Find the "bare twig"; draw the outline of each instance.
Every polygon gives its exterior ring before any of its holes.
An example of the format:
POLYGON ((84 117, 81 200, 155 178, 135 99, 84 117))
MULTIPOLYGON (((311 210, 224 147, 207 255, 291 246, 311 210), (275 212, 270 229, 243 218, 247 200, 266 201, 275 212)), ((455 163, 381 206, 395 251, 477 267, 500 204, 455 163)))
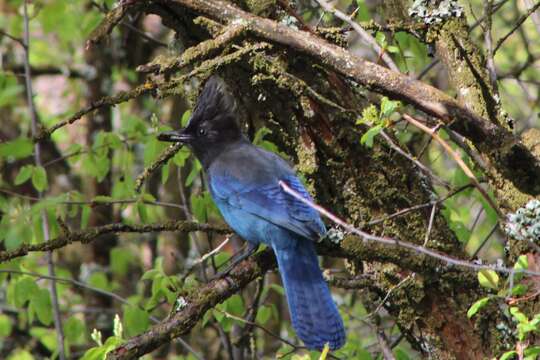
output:
POLYGON ((433 173, 430 169, 415 158, 410 154, 397 145, 383 129, 381 134, 390 147, 396 151, 400 154, 408 159, 412 162, 423 172, 434 181, 440 185, 444 186, 447 190, 451 188, 450 184, 433 173))
POLYGON ((483 240, 478 247, 471 256, 472 259, 476 258, 476 257, 489 240, 499 226, 499 222, 497 222, 492 228, 488 234, 483 240))
POLYGON ((436 211, 437 207, 437 204, 435 203, 432 208, 429 220, 428 229, 427 229, 425 238, 423 246, 427 246, 430 236, 432 229, 433 224, 436 211))
POLYGON ((434 138, 445 150, 456 162, 458 165, 475 186, 480 193, 485 199, 488 203, 497 213, 501 219, 505 217, 504 216, 498 206, 494 202, 489 195, 482 187, 474 174, 465 163, 459 154, 452 149, 448 143, 439 136, 436 132, 417 120, 410 116, 404 113, 403 118, 415 126, 428 134, 434 138))
MULTIPOLYGON (((283 181, 279 181, 280 187, 287 193, 301 201, 349 232, 358 236, 364 240, 380 243, 389 246, 401 247, 426 256, 439 260, 444 264, 457 266, 467 269, 478 270, 487 269, 506 274, 513 274, 519 271, 514 269, 496 265, 492 266, 474 263, 447 255, 412 243, 400 240, 396 238, 392 238, 373 235, 356 228, 338 217, 322 207, 305 198, 300 194, 291 188, 283 181)), ((531 276, 540 276, 540 272, 525 270, 519 270, 520 273, 531 276)))
POLYGON ((58 249, 75 242, 80 242, 84 244, 89 243, 99 236, 108 233, 143 233, 152 232, 175 231, 182 232, 201 231, 221 233, 225 234, 229 232, 227 229, 189 221, 172 221, 163 223, 140 225, 133 225, 121 223, 115 223, 67 233, 53 239, 37 244, 25 244, 13 250, 7 251, 0 251, 0 263, 16 258, 24 256, 30 252, 40 252, 58 249))
POLYGON ((493 0, 484 0, 484 10, 486 21, 485 19, 484 39, 486 46, 487 54, 486 65, 489 75, 492 88, 496 89, 497 87, 496 80, 497 82, 497 75, 495 67, 493 47, 492 38, 492 14, 493 0))
POLYGON ((188 333, 197 322, 209 309, 214 308, 216 304, 220 303, 275 266, 275 259, 270 250, 255 254, 246 261, 237 264, 225 277, 214 280, 199 287, 196 291, 192 291, 183 298, 185 305, 183 309, 142 334, 129 339, 107 355, 107 359, 132 359, 137 358, 182 335, 188 333))
MULTIPOLYGON (((32 135, 36 136, 38 123, 37 114, 34 104, 30 62, 29 58, 30 46, 30 35, 29 24, 28 5, 27 0, 23 1, 23 13, 24 33, 23 37, 25 78, 27 101, 31 119, 31 127, 32 135)), ((60 310, 59 305, 58 296, 55 278, 55 266, 52 251, 48 251, 46 255, 48 271, 51 278, 49 290, 51 297, 51 302, 55 328, 56 333, 58 354, 60 360, 65 360, 66 358, 64 335, 60 310)), ((41 216, 43 235, 45 242, 49 241, 50 237, 49 224, 46 210, 41 210, 41 216)), ((42 167, 41 156, 41 149, 39 143, 34 143, 34 160, 37 167, 42 167)), ((43 194, 39 190, 37 198, 42 198, 43 194)))
POLYGON ((540 7, 540 1, 528 9, 526 13, 521 16, 516 22, 511 30, 506 34, 499 39, 496 44, 493 50, 493 55, 495 55, 498 50, 502 45, 506 39, 512 35, 527 19, 532 14, 540 7))
POLYGON ((379 219, 373 220, 367 223, 366 226, 372 226, 394 218, 403 215, 412 211, 418 210, 435 205, 441 204, 448 199, 469 188, 474 187, 474 184, 466 184, 451 192, 442 198, 434 202, 429 202, 417 205, 404 209, 398 211, 394 213, 379 219))
POLYGON ((0 30, 0 35, 4 36, 19 44, 25 49, 26 49, 26 45, 27 46, 23 39, 11 35, 5 31, 1 29, 0 30))
POLYGON ((183 147, 183 143, 174 143, 167 148, 159 157, 156 161, 152 163, 149 167, 145 168, 143 172, 136 178, 135 183, 135 191, 139 193, 145 180, 157 169, 168 161, 183 147))
POLYGON ((388 67, 393 71, 400 72, 399 68, 388 54, 377 42, 372 35, 365 30, 356 22, 351 19, 351 16, 349 16, 334 7, 328 2, 325 0, 316 0, 321 6, 324 10, 331 13, 351 26, 364 42, 374 50, 377 56, 381 58, 388 67))

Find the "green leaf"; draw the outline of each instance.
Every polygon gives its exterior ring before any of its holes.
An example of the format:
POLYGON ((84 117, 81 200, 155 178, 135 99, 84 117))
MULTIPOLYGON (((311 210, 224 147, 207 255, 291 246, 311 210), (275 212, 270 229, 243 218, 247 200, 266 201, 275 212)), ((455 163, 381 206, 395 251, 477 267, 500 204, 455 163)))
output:
POLYGON ((31 298, 30 303, 30 307, 36 314, 38 319, 42 324, 47 325, 51 325, 53 318, 52 309, 52 305, 49 292, 47 289, 39 289, 39 291, 31 298))
POLYGON ((531 346, 524 350, 524 355, 527 356, 536 356, 540 355, 540 346, 531 346))
POLYGON ((381 101, 380 110, 380 115, 379 115, 381 119, 385 119, 389 117, 395 112, 398 107, 400 103, 397 101, 393 101, 388 99, 387 97, 383 97, 381 101))
POLYGON ((32 175, 33 170, 33 166, 31 165, 26 165, 21 168, 14 181, 15 185, 19 185, 26 182, 28 180, 29 180, 32 175))
POLYGON ((266 323, 270 318, 272 313, 270 307, 262 305, 258 310, 256 317, 256 322, 261 325, 265 325, 266 323))
POLYGON ((511 307, 510 310, 511 315, 520 323, 525 324, 529 322, 529 320, 526 315, 521 312, 518 307, 511 307))
POLYGON ((112 272, 116 275, 123 276, 127 274, 129 267, 129 265, 133 262, 134 258, 133 253, 129 249, 115 247, 115 248, 111 249, 110 254, 110 264, 112 272))
POLYGON ((32 183, 34 187, 38 192, 42 192, 46 189, 48 185, 47 176, 45 169, 41 166, 35 166, 37 167, 33 167, 32 176, 32 183))
POLYGON ((499 277, 497 273, 493 270, 483 269, 478 272, 478 280, 481 286, 492 289, 497 290, 498 288, 499 281, 499 277))
POLYGON ((501 356, 499 360, 508 360, 518 355, 516 351, 513 350, 505 352, 502 356, 501 356))
POLYGON ((490 297, 485 297, 478 300, 474 303, 472 304, 467 313, 467 317, 470 318, 473 316, 490 301, 490 297))
POLYGON ((86 330, 85 324, 80 320, 74 316, 71 316, 68 320, 64 322, 63 327, 64 325, 64 331, 66 338, 70 343, 74 344, 78 344, 84 341, 84 334, 86 330))
POLYGON ((135 336, 147 330, 150 324, 149 317, 147 312, 137 307, 133 306, 125 305, 124 307, 123 320, 125 326, 126 336, 130 337, 135 336))
POLYGON ((81 229, 85 229, 87 228, 91 212, 91 209, 89 205, 84 205, 82 206, 81 219, 81 229))
POLYGON ((185 186, 191 186, 191 185, 197 176, 200 172, 202 168, 202 166, 199 161, 195 159, 193 162, 193 166, 190 173, 186 179, 185 182, 185 186))
POLYGON ((171 165, 172 163, 170 159, 167 163, 162 166, 161 171, 161 183, 164 184, 166 183, 169 177, 171 165))
POLYGON ((514 276, 514 281, 519 281, 523 276, 523 272, 521 271, 529 269, 528 268, 528 259, 526 255, 520 255, 514 265, 514 270, 516 270, 516 272, 514 276))
POLYGON ((57 344, 56 335, 54 330, 42 327, 37 327, 35 326, 30 329, 30 335, 35 339, 39 339, 40 343, 48 349, 49 351, 54 353, 57 349, 57 344))
POLYGON ((237 294, 236 294, 227 299, 224 303, 225 311, 234 315, 238 315, 239 316, 243 315, 245 309, 243 300, 241 296, 237 294))
POLYGON ((33 151, 33 143, 31 139, 24 137, 19 137, 19 138, 6 142, 0 144, 0 158, 10 158, 19 159, 24 158, 31 155, 33 151))
POLYGON ((375 125, 363 134, 360 140, 361 144, 365 145, 365 146, 369 148, 373 147, 374 137, 380 133, 383 128, 382 125, 375 125))
POLYGON ((12 329, 12 321, 10 317, 4 314, 0 314, 0 338, 4 338, 8 337, 11 333, 12 329))
POLYGON ((88 284, 94 287, 108 291, 109 290, 109 283, 105 273, 104 273, 100 271, 96 271, 89 277, 88 284))
POLYGON ((515 296, 520 296, 524 295, 527 291, 528 290, 528 286, 523 284, 518 284, 512 288, 512 295, 515 296))
POLYGON ((8 360, 34 360, 34 358, 32 355, 32 354, 25 350, 22 350, 18 349, 10 355, 7 359, 8 360))
POLYGON ((187 126, 188 122, 191 117, 191 110, 187 110, 187 112, 186 110, 182 116, 181 120, 181 124, 183 128, 184 127, 187 126))
POLYGON ((23 277, 16 282, 14 292, 15 307, 22 307, 29 300, 39 292, 39 288, 35 282, 35 280, 29 277, 23 277))
POLYGON ((137 211, 141 222, 143 223, 147 223, 148 221, 148 214, 146 205, 141 201, 137 201, 136 204, 137 211))

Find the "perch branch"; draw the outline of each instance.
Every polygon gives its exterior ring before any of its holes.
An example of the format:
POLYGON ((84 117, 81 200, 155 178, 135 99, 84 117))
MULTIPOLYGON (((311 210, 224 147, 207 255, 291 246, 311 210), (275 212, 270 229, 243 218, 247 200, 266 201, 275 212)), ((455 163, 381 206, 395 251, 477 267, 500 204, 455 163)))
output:
POLYGON ((25 244, 13 250, 5 251, 0 251, 0 263, 27 255, 30 252, 37 252, 48 251, 58 249, 75 242, 79 242, 85 244, 92 241, 101 235, 109 233, 140 233, 169 231, 188 232, 197 231, 214 232, 223 234, 230 232, 226 228, 210 226, 211 225, 187 221, 172 221, 164 223, 141 225, 133 225, 121 223, 115 223, 67 233, 56 238, 37 244, 25 244))

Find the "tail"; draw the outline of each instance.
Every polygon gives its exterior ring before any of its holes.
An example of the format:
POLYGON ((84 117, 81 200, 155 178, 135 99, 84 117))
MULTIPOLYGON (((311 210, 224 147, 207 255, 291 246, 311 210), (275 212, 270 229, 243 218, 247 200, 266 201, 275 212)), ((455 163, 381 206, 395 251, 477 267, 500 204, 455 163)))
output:
POLYGON ((296 238, 291 240, 292 246, 285 248, 274 247, 282 279, 285 289, 293 327, 299 337, 309 349, 322 350, 327 342, 331 350, 336 350, 344 345, 346 338, 343 322, 336 305, 332 299, 329 289, 322 276, 313 242, 307 239, 296 238))

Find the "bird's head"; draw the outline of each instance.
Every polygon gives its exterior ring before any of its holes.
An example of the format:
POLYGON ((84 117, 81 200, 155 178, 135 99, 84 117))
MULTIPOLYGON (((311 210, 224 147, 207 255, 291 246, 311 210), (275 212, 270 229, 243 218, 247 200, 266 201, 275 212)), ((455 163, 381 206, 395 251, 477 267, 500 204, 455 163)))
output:
POLYGON ((220 152, 223 147, 242 138, 241 130, 236 122, 235 107, 235 103, 223 80, 217 76, 212 76, 207 81, 198 99, 192 115, 186 127, 179 130, 165 132, 158 134, 158 139, 162 141, 175 142, 180 142, 188 145, 199 159, 204 163, 220 152))

